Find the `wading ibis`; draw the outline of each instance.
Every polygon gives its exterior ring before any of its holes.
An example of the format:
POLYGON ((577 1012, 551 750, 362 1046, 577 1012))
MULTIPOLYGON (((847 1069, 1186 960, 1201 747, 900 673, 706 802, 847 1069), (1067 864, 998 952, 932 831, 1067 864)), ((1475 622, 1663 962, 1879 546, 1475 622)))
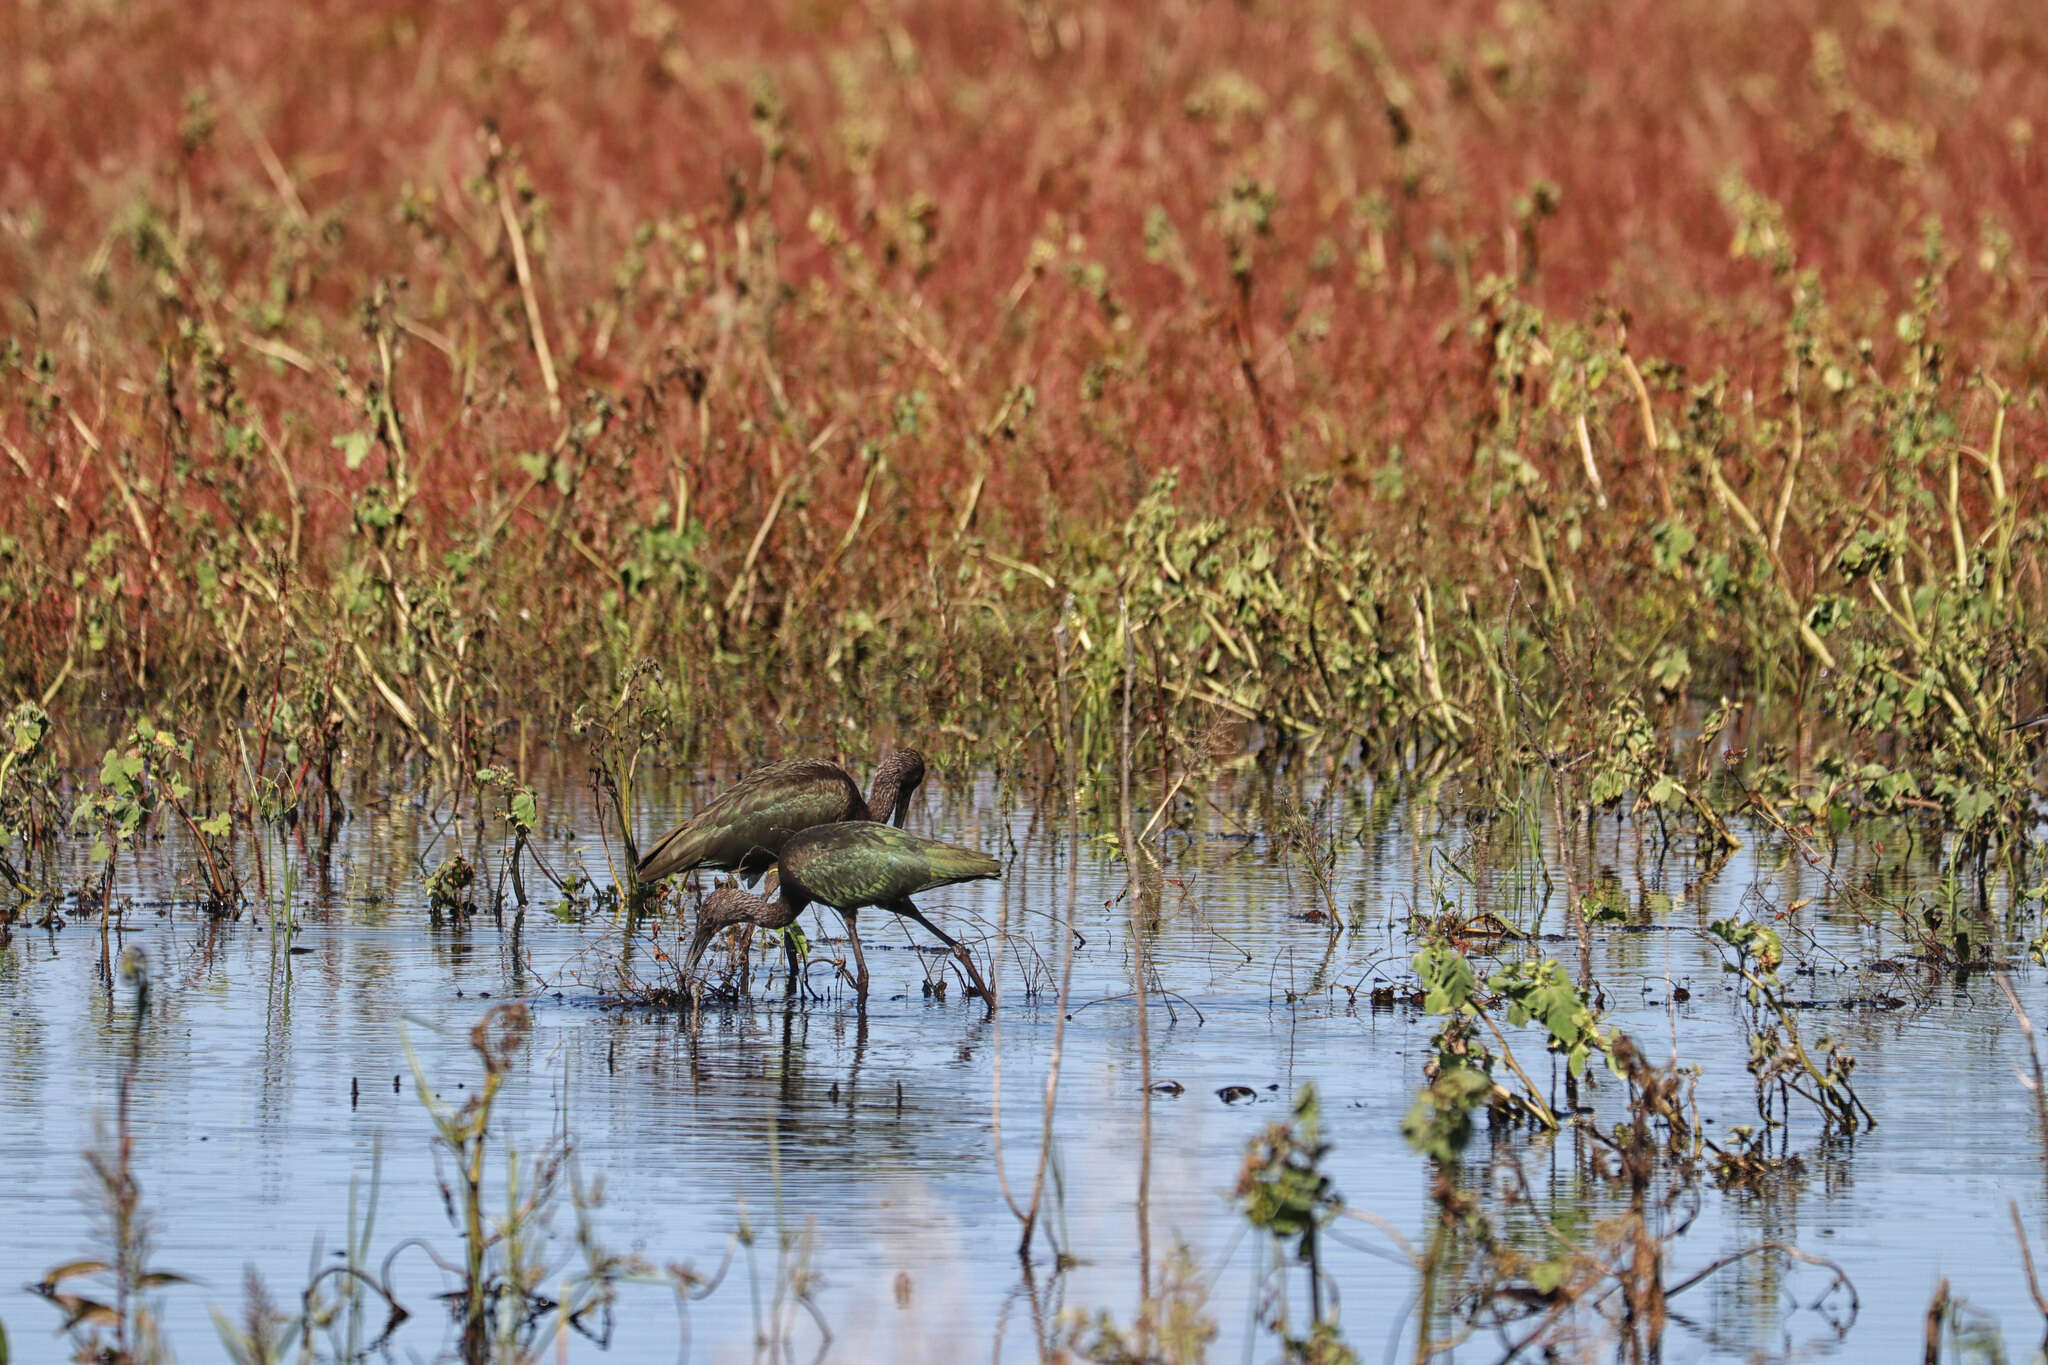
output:
POLYGON ((911 903, 911 897, 943 886, 1001 876, 1001 862, 987 854, 934 840, 878 822, 836 822, 805 829, 789 837, 777 862, 777 898, 773 901, 732 887, 722 888, 705 899, 683 972, 690 975, 714 936, 732 924, 785 928, 812 903, 831 906, 843 915, 856 961, 856 994, 865 1002, 869 981, 855 921, 859 909, 876 906, 916 921, 946 945, 962 965, 976 991, 993 1011, 994 998, 965 947, 930 921, 911 903))
MULTIPOLYGON (((888 820, 902 826, 912 797, 925 779, 925 762, 917 750, 903 747, 888 754, 877 767, 873 791, 864 800, 852 776, 840 765, 821 759, 790 759, 767 764, 727 788, 686 822, 663 835, 640 862, 635 875, 647 883, 698 867, 735 872, 750 886, 773 864, 792 834, 815 825, 847 821, 888 820)), ((789 990, 797 987, 802 967, 793 940, 782 940, 791 971, 789 990)), ((750 928, 744 933, 743 956, 751 942, 750 928)), ((765 927, 786 928, 792 918, 765 927)), ((729 923, 757 924, 743 916, 729 923)))

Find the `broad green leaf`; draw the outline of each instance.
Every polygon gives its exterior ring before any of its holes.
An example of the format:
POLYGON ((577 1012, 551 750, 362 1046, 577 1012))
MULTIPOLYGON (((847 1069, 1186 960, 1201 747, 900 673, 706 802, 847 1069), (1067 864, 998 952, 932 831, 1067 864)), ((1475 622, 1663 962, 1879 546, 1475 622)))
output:
POLYGON ((371 447, 371 438, 364 432, 353 432, 333 438, 332 445, 342 451, 346 467, 352 471, 359 469, 367 460, 371 447))

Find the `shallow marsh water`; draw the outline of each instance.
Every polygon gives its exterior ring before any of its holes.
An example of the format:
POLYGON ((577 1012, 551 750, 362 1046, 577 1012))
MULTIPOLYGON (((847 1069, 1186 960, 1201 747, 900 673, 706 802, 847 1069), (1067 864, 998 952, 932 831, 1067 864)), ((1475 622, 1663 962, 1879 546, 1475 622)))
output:
MULTIPOLYGON (((615 1003, 614 922, 529 913, 429 927, 422 874, 471 830, 441 823, 401 791, 362 805, 327 850, 297 849, 299 930, 284 952, 266 914, 213 924, 176 900, 182 853, 169 841, 120 864, 126 943, 145 952, 152 982, 132 1111, 136 1169, 154 1224, 154 1265, 198 1280, 159 1295, 170 1338, 186 1361, 220 1355, 208 1307, 240 1315, 244 1266, 255 1265, 284 1306, 346 1235, 351 1183, 380 1175, 372 1259, 414 1236, 456 1252, 405 1050, 408 1040, 444 1098, 459 1102, 481 1075, 467 1032, 493 1003, 525 999, 535 1026, 495 1111, 491 1189, 507 1144, 529 1155, 566 1130, 584 1181, 604 1180, 596 1232, 608 1246, 714 1270, 743 1218, 760 1234, 717 1291, 683 1309, 659 1286, 624 1291, 607 1359, 814 1359, 823 1340, 800 1312, 780 1344, 758 1344, 777 1276, 777 1229, 800 1236, 833 1360, 1033 1360, 1062 1330, 1062 1309, 1131 1318, 1141 1282, 1137 1190, 1144 1119, 1122 866, 1104 844, 1083 841, 1073 870, 1080 932, 1055 1133, 1061 1193, 1048 1212, 1077 1265, 1022 1274, 998 1173, 991 1103, 1001 1060, 1003 1163, 1018 1198, 1028 1191, 1057 1013, 1050 988, 1070 870, 1062 823, 1034 818, 1030 801, 986 778, 937 785, 915 804, 912 828, 1015 856, 1005 882, 950 888, 924 906, 988 953, 1008 916, 1001 1015, 920 989, 942 966, 878 911, 862 916, 876 983, 866 1015, 816 967, 824 998, 791 1002, 762 954, 748 999, 687 1014, 615 1003)), ((1684 840, 1659 856, 1655 831, 1609 820, 1570 833, 1579 878, 1612 880, 1630 911, 1595 931, 1592 962, 1611 1015, 1652 1053, 1702 1065, 1699 1104, 1711 1135, 1756 1118, 1743 1023, 1703 925, 1737 913, 1792 913, 1781 924, 1812 1019, 1852 1047, 1875 1130, 1827 1147, 1803 1114, 1788 1137, 1806 1172, 1741 1194, 1704 1189, 1698 1220, 1670 1246, 1671 1279, 1766 1237, 1839 1261, 1861 1295, 1853 1324, 1823 1271, 1756 1257, 1674 1299, 1666 1360, 1894 1357, 1916 1349, 1938 1280, 2016 1344, 2039 1339, 2006 1208, 2015 1198, 2038 1241, 2048 1210, 2021 1035, 1993 979, 1929 973, 1892 933, 1838 906, 1819 870, 1760 837, 1715 869, 1701 866, 1684 840)), ((1466 915, 1494 911, 1522 928, 1563 932, 1564 904, 1514 837, 1460 817, 1454 802, 1359 791, 1330 803, 1337 855, 1329 893, 1354 927, 1330 951, 1320 892, 1241 788, 1218 786, 1176 801, 1182 825, 1158 841, 1165 891, 1148 950, 1165 998, 1150 1012, 1151 1077, 1182 1090, 1150 1097, 1149 1249, 1154 1267, 1183 1240, 1204 1272, 1218 1360, 1274 1359, 1278 1346, 1254 1324, 1269 1258, 1228 1198, 1248 1140, 1315 1082, 1337 1191, 1418 1242, 1429 1224, 1428 1167, 1400 1137, 1436 1021, 1409 1003, 1373 1006, 1372 984, 1412 982, 1404 917, 1444 887, 1466 915)), ((19 1360, 57 1359, 56 1314, 24 1286, 96 1247, 81 1155, 112 1105, 136 1015, 133 990, 103 979, 97 918, 75 914, 61 931, 20 930, 0 953, 0 1312, 19 1360)), ((1415 1274, 1378 1231, 1352 1223, 1325 1248, 1347 1338, 1369 1361, 1413 1351, 1415 1274)), ((1485 1188, 1514 1155, 1550 1216, 1589 1224, 1614 1204, 1577 1170, 1570 1133, 1555 1140, 1481 1131, 1465 1155, 1468 1184, 1485 1188)), ((432 1357, 454 1339, 435 1296, 449 1283, 416 1251, 399 1257, 395 1286, 415 1316, 392 1339, 391 1358, 432 1357)), ((565 780, 542 795, 548 859, 607 877, 587 792, 565 780)), ((1846 841, 1834 854, 1837 878, 1877 877, 1895 898, 1932 884, 1932 856, 1846 841)), ((708 788, 681 783, 643 797, 646 832, 692 808, 708 788)), ((2012 979, 2036 1018, 2048 1018, 2042 974, 2025 966, 2012 979)), ((817 960, 837 955, 837 918, 807 919, 817 960)), ((1455 1359, 1495 1360, 1503 1347, 1490 1333, 1467 1342, 1455 1359)), ((552 1247, 573 1272, 572 1213, 563 1208, 552 1247)), ((1547 822, 1537 836, 1554 877, 1565 855, 1547 822)), ((601 1358, 594 1343, 570 1334, 567 1358, 601 1358)), ((1521 1035, 1516 1052, 1547 1066, 1536 1037, 1521 1035)), ((1538 945, 1574 963, 1575 941, 1538 945)))

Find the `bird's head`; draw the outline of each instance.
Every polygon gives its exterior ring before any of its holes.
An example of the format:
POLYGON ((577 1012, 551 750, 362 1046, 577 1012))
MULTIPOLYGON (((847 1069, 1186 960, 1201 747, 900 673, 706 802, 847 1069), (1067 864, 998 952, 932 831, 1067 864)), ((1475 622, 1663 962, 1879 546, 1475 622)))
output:
POLYGON ((706 896, 699 908, 696 926, 683 968, 685 976, 693 975, 702 956, 719 932, 734 925, 759 922, 759 911, 768 904, 758 897, 744 891, 730 881, 719 886, 706 896))
POLYGON ((882 762, 877 774, 877 789, 888 796, 889 810, 871 810, 872 818, 892 824, 899 828, 905 825, 911 800, 924 781, 926 774, 926 763, 921 753, 914 748, 904 747, 893 750, 882 762))

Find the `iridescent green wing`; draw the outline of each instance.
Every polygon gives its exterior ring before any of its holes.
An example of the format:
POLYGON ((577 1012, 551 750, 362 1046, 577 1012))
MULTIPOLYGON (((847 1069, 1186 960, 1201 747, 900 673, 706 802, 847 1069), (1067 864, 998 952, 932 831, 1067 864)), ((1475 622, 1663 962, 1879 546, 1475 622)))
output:
POLYGON ((793 883, 813 900, 844 909, 891 903, 952 883, 1000 876, 1001 864, 991 856, 872 821, 828 825, 807 830, 793 837, 783 851, 780 867, 785 884, 793 883))
POLYGON ((846 772, 837 765, 817 760, 787 760, 757 771, 724 793, 701 816, 713 832, 710 848, 726 865, 737 866, 746 861, 773 860, 794 833, 812 826, 842 821, 864 808, 861 795, 846 772))
POLYGON ((799 759, 772 763, 730 786, 687 823, 665 835, 640 862, 640 880, 652 880, 693 867, 758 870, 772 862, 795 832, 815 825, 841 821, 865 807, 850 777, 834 763, 799 759))

